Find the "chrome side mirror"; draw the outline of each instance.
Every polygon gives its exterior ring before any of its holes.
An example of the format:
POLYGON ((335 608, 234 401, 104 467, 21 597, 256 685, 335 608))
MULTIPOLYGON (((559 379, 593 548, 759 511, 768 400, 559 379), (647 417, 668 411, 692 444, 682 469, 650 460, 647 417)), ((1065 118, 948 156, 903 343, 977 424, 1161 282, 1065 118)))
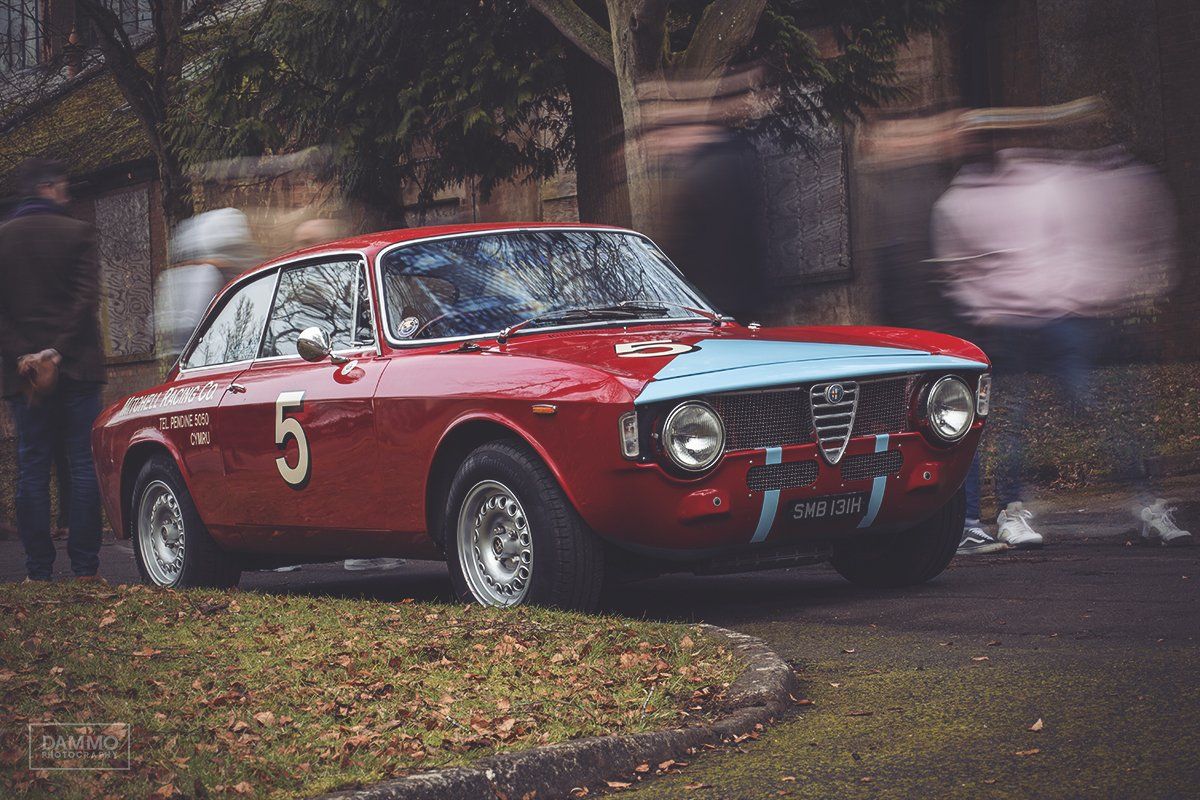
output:
POLYGON ((320 327, 312 326, 301 332, 296 341, 297 352, 304 360, 315 363, 323 360, 331 355, 332 349, 327 335, 320 327))

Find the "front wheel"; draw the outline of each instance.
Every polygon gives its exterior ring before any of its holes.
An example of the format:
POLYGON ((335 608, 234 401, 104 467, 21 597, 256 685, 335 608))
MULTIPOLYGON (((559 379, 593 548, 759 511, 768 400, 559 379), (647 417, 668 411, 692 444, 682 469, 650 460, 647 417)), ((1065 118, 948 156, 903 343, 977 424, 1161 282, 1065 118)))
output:
POLYGON ((240 568, 236 561, 218 547, 203 523, 174 461, 165 455, 154 455, 143 465, 135 482, 130 505, 131 536, 138 570, 144 583, 170 588, 207 587, 228 588, 236 585, 240 577, 240 568))
POLYGON ((874 588, 897 588, 926 582, 940 574, 949 564, 961 539, 965 518, 965 490, 961 489, 928 520, 913 528, 893 534, 868 534, 838 545, 832 554, 831 563, 840 574, 852 583, 874 588))
POLYGON ((581 519, 544 463, 527 447, 517 442, 497 441, 482 445, 465 458, 451 483, 443 520, 448 565, 454 589, 461 600, 489 606, 508 606, 526 603, 587 611, 597 606, 604 574, 603 548, 600 541, 581 519))

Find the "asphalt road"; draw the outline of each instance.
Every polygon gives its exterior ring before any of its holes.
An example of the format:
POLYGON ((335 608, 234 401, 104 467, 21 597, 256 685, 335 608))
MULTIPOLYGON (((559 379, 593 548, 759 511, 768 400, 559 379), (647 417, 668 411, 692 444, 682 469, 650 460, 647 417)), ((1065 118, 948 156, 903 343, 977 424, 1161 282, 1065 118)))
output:
MULTIPOLYGON (((823 567, 720 577, 671 576, 628 586, 610 601, 609 612, 663 619, 707 621, 762 637, 796 666, 807 703, 767 729, 760 738, 711 753, 620 793, 639 798, 903 797, 1197 797, 1200 780, 1200 550, 1128 546, 1121 499, 1108 498, 1079 510, 1068 501, 1044 519, 1049 543, 1043 551, 957 558, 945 574, 922 588, 886 593, 857 590, 823 567)), ((449 599, 444 566, 411 564, 389 572, 351 573, 336 565, 307 566, 290 573, 247 573, 242 589, 392 599, 449 599)), ((112 581, 133 580, 131 553, 126 543, 109 543, 102 552, 102 574, 112 581)), ((19 545, 0 541, 0 579, 22 577, 19 545)), ((1200 531, 1200 508, 1192 503, 1184 520, 1200 531)))

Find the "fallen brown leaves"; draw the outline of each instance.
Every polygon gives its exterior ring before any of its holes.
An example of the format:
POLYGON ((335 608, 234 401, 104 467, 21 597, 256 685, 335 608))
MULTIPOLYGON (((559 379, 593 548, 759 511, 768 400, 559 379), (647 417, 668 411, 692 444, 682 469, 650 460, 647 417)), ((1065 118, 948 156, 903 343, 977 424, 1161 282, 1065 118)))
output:
MULTIPOLYGON (((319 776, 322 789, 369 782, 419 768, 465 763, 484 755, 607 732, 647 730, 714 713, 737 669, 732 657, 698 629, 522 608, 507 611, 204 591, 166 592, 137 587, 14 587, 0 609, 14 632, 0 641, 0 725, 14 727, 36 719, 105 719, 133 724, 135 760, 130 772, 58 777, 52 792, 61 798, 150 797, 160 800, 186 797, 297 796, 319 776)), ((45 794, 51 791, 50 775, 0 769, 0 797, 45 794)), ((616 778, 611 790, 651 773, 674 772, 687 764, 670 759, 640 766, 631 778, 616 778)), ((25 754, 0 749, 0 761, 18 763, 25 754)))

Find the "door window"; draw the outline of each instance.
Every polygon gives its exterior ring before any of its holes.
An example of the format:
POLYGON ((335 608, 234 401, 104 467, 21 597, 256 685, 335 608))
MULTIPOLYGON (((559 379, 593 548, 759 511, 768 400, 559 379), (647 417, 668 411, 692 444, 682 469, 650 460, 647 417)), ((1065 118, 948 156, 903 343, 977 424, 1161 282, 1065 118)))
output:
POLYGON ((194 347, 182 363, 183 368, 194 368, 249 360, 255 357, 270 304, 277 273, 272 271, 254 279, 233 290, 214 315, 210 317, 194 347))
POLYGON ((334 351, 352 349, 359 340, 361 313, 355 308, 361 270, 361 260, 343 260, 287 268, 283 270, 260 353, 261 357, 288 356, 297 354, 296 339, 305 329, 316 326, 326 333, 334 351))

